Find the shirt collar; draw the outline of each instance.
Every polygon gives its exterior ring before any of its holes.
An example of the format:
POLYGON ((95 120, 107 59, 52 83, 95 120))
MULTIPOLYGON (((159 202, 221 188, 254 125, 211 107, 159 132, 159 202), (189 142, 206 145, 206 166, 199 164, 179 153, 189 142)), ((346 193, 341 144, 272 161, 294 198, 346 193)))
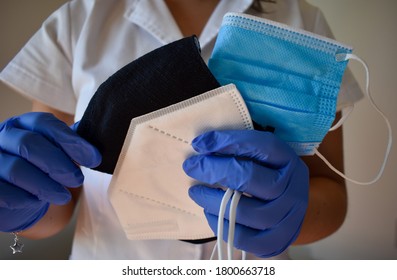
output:
POLYGON ((163 0, 138 0, 133 2, 130 8, 126 11, 125 17, 133 23, 137 25, 145 30, 153 36, 163 44, 167 44, 182 38, 182 35, 177 25, 163 0))
MULTIPOLYGON (((148 32, 163 44, 167 44, 182 38, 183 36, 180 30, 163 0, 137 0, 132 2, 130 7, 124 16, 133 23, 139 26, 148 32)), ((221 0, 211 16, 199 38, 200 43, 202 47, 209 43, 217 35, 222 21, 223 15, 229 12, 245 12, 251 5, 254 0, 221 0)))
POLYGON ((237 1, 229 0, 221 0, 214 11, 206 25, 203 30, 199 38, 200 43, 203 47, 206 45, 216 37, 219 31, 224 15, 229 12, 234 12, 241 13, 246 11, 252 4, 254 0, 235 0, 237 1))

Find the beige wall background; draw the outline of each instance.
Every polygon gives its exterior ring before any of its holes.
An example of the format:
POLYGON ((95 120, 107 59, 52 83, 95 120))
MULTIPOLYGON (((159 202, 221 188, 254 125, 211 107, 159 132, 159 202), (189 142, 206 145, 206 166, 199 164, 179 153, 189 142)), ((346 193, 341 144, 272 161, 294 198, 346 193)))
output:
MULTIPOLYGON (((326 17, 335 37, 340 41, 354 46, 356 54, 366 61, 370 70, 370 85, 373 98, 376 103, 389 118, 395 135, 397 131, 397 73, 396 69, 397 61, 397 16, 397 1, 393 0, 307 0, 311 3, 321 8, 326 17)), ((292 253, 296 252, 301 257, 319 259, 397 259, 397 168, 397 148, 396 143, 391 151, 389 161, 382 178, 375 184, 368 186, 359 186, 348 182, 349 206, 347 219, 341 229, 330 237, 311 245, 293 249, 292 253)), ((345 160, 346 172, 350 177, 364 181, 374 178, 382 162, 387 142, 387 132, 385 124, 380 117, 370 105, 368 101, 364 99, 358 103, 344 127, 345 160)), ((362 67, 356 62, 352 61, 348 64, 363 89, 365 86, 365 73, 362 67)))
MULTIPOLYGON (((343 226, 333 235, 323 240, 310 245, 291 247, 291 257, 298 259, 397 259, 397 149, 393 147, 383 177, 376 184, 369 186, 361 186, 348 183, 349 205, 348 216, 343 226)), ((371 72, 371 89, 373 98, 377 104, 389 118, 395 134, 397 131, 397 91, 397 77, 396 73, 397 59, 397 29, 397 1, 393 0, 306 0, 322 9, 337 40, 355 47, 355 53, 367 62, 371 72)), ((387 132, 385 124, 366 99, 357 104, 353 113, 344 126, 345 157, 346 173, 352 178, 364 181, 369 180, 375 176, 382 162, 387 141, 387 132)), ((41 22, 66 0, 0 0, 0 70, 4 67, 40 26, 41 22)), ((72 223, 65 231, 54 237, 43 240, 24 240, 25 246, 23 254, 13 255, 9 247, 13 241, 12 235, 0 233, 0 259, 68 259, 74 223, 72 223)), ((30 110, 30 102, 0 83, 0 122, 11 116, 30 110)), ((363 69, 357 62, 350 62, 349 66, 362 87, 365 85, 365 74, 363 69)))
MULTIPOLYGON (((21 48, 40 26, 43 21, 56 9, 67 0, 0 0, 0 69, 2 70, 18 51, 21 48)), ((71 224, 67 229, 58 235, 44 240, 30 240, 22 239, 25 245, 23 254, 17 254, 13 255, 9 246, 13 244, 13 238, 11 234, 5 233, 0 233, 0 259, 67 259, 69 255, 74 224, 71 224)), ((19 95, 0 82, 0 122, 14 115, 20 114, 30 110, 31 106, 30 101, 19 95)))

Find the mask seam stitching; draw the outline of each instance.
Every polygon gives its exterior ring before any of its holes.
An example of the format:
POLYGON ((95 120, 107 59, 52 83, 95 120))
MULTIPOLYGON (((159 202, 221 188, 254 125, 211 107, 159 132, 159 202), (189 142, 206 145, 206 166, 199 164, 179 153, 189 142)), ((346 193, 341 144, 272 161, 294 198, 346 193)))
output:
POLYGON ((190 144, 190 142, 184 139, 170 133, 164 130, 158 128, 152 125, 148 125, 149 128, 166 136, 178 141, 186 144, 190 144))
POLYGON ((140 195, 134 193, 126 190, 120 189, 118 191, 127 195, 142 199, 153 202, 159 204, 168 208, 171 208, 181 212, 184 213, 197 217, 198 217, 197 215, 191 212, 174 206, 164 203, 160 201, 156 200, 140 195))
POLYGON ((245 112, 244 107, 240 99, 238 99, 238 97, 235 92, 231 92, 230 94, 234 103, 236 106, 242 120, 246 129, 251 129, 252 127, 251 123, 250 118, 245 112))

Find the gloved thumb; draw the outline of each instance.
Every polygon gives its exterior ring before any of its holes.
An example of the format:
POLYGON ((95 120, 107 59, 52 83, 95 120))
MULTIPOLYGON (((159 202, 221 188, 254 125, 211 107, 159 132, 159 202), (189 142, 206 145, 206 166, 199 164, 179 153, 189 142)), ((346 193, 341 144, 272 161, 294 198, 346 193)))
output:
POLYGON ((77 121, 77 122, 71 125, 70 127, 75 133, 77 131, 80 121, 77 121))

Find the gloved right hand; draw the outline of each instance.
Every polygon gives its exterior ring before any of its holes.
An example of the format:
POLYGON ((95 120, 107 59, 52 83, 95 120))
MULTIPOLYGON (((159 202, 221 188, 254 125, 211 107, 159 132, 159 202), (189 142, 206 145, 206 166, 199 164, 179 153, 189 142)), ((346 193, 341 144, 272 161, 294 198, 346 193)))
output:
MULTIPOLYGON (((225 193, 223 189, 207 185, 223 186, 244 193, 237 206, 234 245, 237 249, 252 253, 261 258, 266 258, 278 255, 294 242, 298 236, 305 216, 308 203, 309 187, 309 171, 307 167, 290 146, 281 140, 272 133, 254 130, 223 130, 203 133, 192 141, 192 147, 200 154, 192 156, 185 160, 183 167, 186 174, 195 179, 204 183, 189 188, 189 195, 197 204, 203 207, 208 222, 214 233, 218 233, 219 210, 225 193)), ((224 230, 224 236, 217 236, 228 242, 228 231, 224 230)), ((224 222, 224 228, 228 228, 229 224, 227 213, 224 222)))
POLYGON ((70 201, 71 195, 67 187, 77 187, 82 184, 84 177, 78 165, 92 168, 100 164, 101 156, 97 149, 79 136, 63 122, 48 113, 29 113, 13 117, 0 124, 0 232, 17 232, 29 228, 42 218, 47 211, 50 204, 64 205, 70 201))

